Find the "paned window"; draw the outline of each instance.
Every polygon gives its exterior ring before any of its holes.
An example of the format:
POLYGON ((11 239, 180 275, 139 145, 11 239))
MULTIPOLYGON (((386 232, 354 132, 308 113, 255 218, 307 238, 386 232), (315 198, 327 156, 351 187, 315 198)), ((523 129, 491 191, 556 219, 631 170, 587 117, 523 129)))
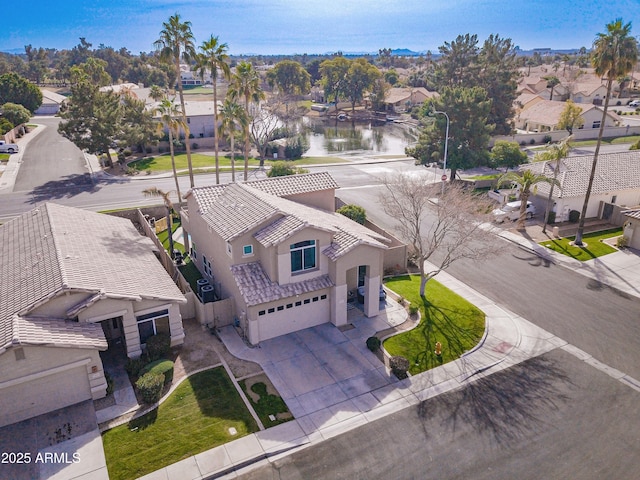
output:
POLYGON ((140 338, 141 345, 146 344, 147 339, 152 336, 159 333, 164 333, 170 335, 170 331, 168 310, 163 310, 142 315, 136 317, 140 338))
POLYGON ((294 273, 308 270, 315 269, 317 264, 316 259, 316 244, 315 240, 307 240, 290 245, 291 263, 291 272, 294 273))

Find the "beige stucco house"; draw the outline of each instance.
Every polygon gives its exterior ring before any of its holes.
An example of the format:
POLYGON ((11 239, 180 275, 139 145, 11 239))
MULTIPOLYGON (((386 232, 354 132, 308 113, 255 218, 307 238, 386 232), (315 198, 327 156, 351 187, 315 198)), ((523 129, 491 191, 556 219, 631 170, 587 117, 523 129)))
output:
POLYGON ((2 253, 0 295, 0 427, 86 400, 104 397, 107 386, 99 353, 116 344, 123 345, 129 358, 139 356, 146 339, 155 333, 165 332, 170 334, 173 345, 182 344, 184 336, 179 307, 186 300, 161 265, 154 253, 151 240, 139 234, 129 220, 50 203, 46 203, 0 226, 0 248, 2 253))
POLYGON ((336 182, 327 172, 273 178, 252 182, 193 188, 186 194, 187 208, 182 211, 182 225, 190 240, 192 258, 203 275, 219 288, 218 296, 222 298, 233 297, 236 323, 251 344, 291 332, 329 322, 339 326, 347 324, 347 304, 359 286, 364 286, 364 312, 368 317, 379 313, 379 290, 383 273, 383 258, 388 240, 383 236, 334 212, 336 182))
MULTIPOLYGON (((621 206, 631 206, 640 205, 640 151, 635 150, 626 152, 603 154, 599 155, 592 191, 586 213, 587 218, 599 216, 603 204, 613 204, 621 206)), ((567 221, 571 210, 581 211, 585 197, 593 161, 593 154, 584 156, 570 156, 562 161, 557 177, 561 188, 554 188, 553 201, 553 209, 556 213, 556 221, 567 221)), ((546 161, 544 162, 535 162, 522 166, 537 173, 543 173, 553 179, 556 161, 546 161)), ((549 185, 541 182, 537 187, 536 195, 531 200, 538 204, 540 212, 544 210, 549 193, 549 185)))
POLYGON ((387 110, 399 113, 404 111, 414 105, 420 105, 426 101, 427 99, 436 97, 440 94, 436 92, 431 92, 423 87, 392 87, 387 92, 385 96, 385 103, 387 110))
MULTIPOLYGON (((540 100, 536 101, 530 101, 517 113, 515 121, 515 127, 520 130, 538 132, 546 132, 558 130, 558 124, 562 113, 566 107, 567 103, 559 101, 540 100)), ((590 104, 575 104, 582 110, 581 117, 585 124, 579 129, 599 129, 602 119, 602 110, 597 106, 590 104)), ((606 120, 605 127, 610 127, 615 126, 619 123, 620 119, 614 112, 608 110, 606 120)))

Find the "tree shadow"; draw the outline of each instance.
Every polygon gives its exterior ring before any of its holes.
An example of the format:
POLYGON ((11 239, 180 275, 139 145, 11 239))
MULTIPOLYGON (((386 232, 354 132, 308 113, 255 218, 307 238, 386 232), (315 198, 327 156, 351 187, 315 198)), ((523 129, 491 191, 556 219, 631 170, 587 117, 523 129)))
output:
POLYGON ((66 198, 71 198, 82 193, 94 193, 101 189, 103 184, 118 183, 124 183, 128 181, 127 179, 93 177, 88 173, 82 174, 73 174, 65 176, 57 180, 52 180, 33 188, 30 192, 31 198, 28 203, 35 204, 52 200, 66 198))
POLYGON ((520 260, 525 261, 530 265, 536 267, 543 267, 548 268, 553 264, 552 260, 548 257, 544 256, 534 253, 529 253, 526 255, 520 256, 513 254, 512 256, 516 259, 520 260))
POLYGON ((533 435, 548 423, 551 428, 548 410, 558 410, 561 403, 566 403, 570 397, 561 391, 574 385, 557 361, 543 356, 531 359, 505 370, 469 383, 463 388, 422 402, 418 407, 418 415, 422 420, 428 437, 429 432, 425 424, 427 420, 439 422, 441 426, 454 434, 461 424, 470 425, 479 433, 487 436, 499 446, 505 446, 516 440, 533 435))

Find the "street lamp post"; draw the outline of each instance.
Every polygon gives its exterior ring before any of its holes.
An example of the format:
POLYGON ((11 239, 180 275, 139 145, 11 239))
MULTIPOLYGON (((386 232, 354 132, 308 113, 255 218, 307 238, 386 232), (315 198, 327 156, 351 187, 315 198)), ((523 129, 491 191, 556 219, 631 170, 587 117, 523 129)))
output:
POLYGON ((446 124, 445 142, 444 155, 443 169, 442 184, 442 194, 444 194, 444 191, 446 179, 446 167, 447 163, 448 143, 449 131, 450 121, 449 117, 447 113, 442 111, 433 110, 432 113, 435 114, 443 114, 446 118, 447 123, 446 124))

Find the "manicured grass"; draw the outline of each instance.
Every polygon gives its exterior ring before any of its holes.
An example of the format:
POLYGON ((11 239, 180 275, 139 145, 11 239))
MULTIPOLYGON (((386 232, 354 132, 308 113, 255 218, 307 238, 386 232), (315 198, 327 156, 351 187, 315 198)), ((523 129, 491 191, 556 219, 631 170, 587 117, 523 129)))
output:
POLYGON ((470 180, 478 180, 476 181, 485 180, 493 180, 498 178, 503 174, 488 174, 486 175, 480 175, 472 177, 470 177, 470 180))
MULTIPOLYGON (((129 163, 127 167, 140 171, 163 172, 172 170, 171 159, 170 154, 164 154, 154 157, 149 157, 129 163)), ((215 168, 215 157, 212 155, 207 155, 192 153, 192 166, 194 169, 205 168, 215 168)), ((186 153, 175 154, 176 169, 181 170, 188 169, 187 157, 186 153)), ((219 163, 221 167, 231 167, 231 159, 230 155, 219 155, 219 163)), ((240 157, 236 156, 236 171, 241 171, 244 164, 244 159, 240 157)), ((259 160, 255 158, 249 158, 249 166, 259 166, 259 160)))
POLYGON ((213 97, 213 90, 212 86, 184 86, 183 91, 185 96, 190 95, 197 95, 208 94, 213 97))
POLYGON ((9 154, 4 153, 0 153, 0 162, 7 161, 9 160, 10 156, 9 154))
POLYGON ((102 436, 109 476, 113 480, 127 480, 139 477, 181 460, 236 439, 258 430, 256 423, 242 401, 231 381, 223 368, 220 367, 195 374, 183 382, 159 408, 140 418, 105 432, 102 436), (230 427, 237 429, 237 434, 232 436, 229 432, 230 427))
POLYGON ((583 242, 587 244, 586 248, 569 245, 575 240, 575 237, 569 237, 548 241, 540 242, 540 245, 544 246, 550 249, 581 261, 585 261, 618 251, 600 240, 618 236, 622 234, 622 228, 603 231, 583 235, 583 242))
MULTIPOLYGON (((602 144, 619 144, 634 143, 639 140, 640 140, 640 136, 637 135, 627 136, 612 138, 602 138, 602 144)), ((595 146, 598 140, 587 140, 583 141, 570 142, 573 147, 595 146)))
POLYGON ((197 292, 197 280, 203 278, 201 274, 189 256, 187 256, 184 261, 184 265, 179 266, 178 268, 182 274, 189 284, 193 292, 197 292))
POLYGON ((390 355, 401 355, 410 361, 410 374, 416 374, 422 372, 459 358, 462 354, 476 346, 484 334, 485 322, 485 314, 476 307, 438 282, 432 279, 427 284, 424 299, 419 296, 420 275, 410 275, 390 279, 384 284, 389 288, 411 302, 411 304, 419 307, 421 316, 420 324, 412 330, 394 336, 384 341, 384 347, 390 355), (442 343, 442 354, 440 359, 434 354, 436 341, 442 343))
MULTIPOLYGON (((169 251, 169 245, 168 230, 166 229, 157 233, 157 237, 161 242, 167 252, 169 251)), ((174 218, 172 221, 172 232, 175 232, 181 225, 181 221, 174 218)), ((184 246, 180 243, 174 241, 174 249, 178 249, 183 253, 185 253, 184 246)))
POLYGON ((256 403, 247 390, 246 381, 239 381, 239 383, 264 426, 268 428, 293 419, 292 415, 285 419, 272 421, 268 416, 280 413, 288 413, 289 411, 284 401, 279 396, 267 393, 267 386, 261 382, 256 383, 251 386, 252 391, 260 397, 256 403))
MULTIPOLYGON (((324 156, 322 157, 303 157, 299 159, 295 160, 285 160, 293 166, 300 166, 320 164, 342 163, 347 161, 342 158, 336 157, 324 156)), ((269 165, 270 163, 268 160, 264 165, 269 165)))

